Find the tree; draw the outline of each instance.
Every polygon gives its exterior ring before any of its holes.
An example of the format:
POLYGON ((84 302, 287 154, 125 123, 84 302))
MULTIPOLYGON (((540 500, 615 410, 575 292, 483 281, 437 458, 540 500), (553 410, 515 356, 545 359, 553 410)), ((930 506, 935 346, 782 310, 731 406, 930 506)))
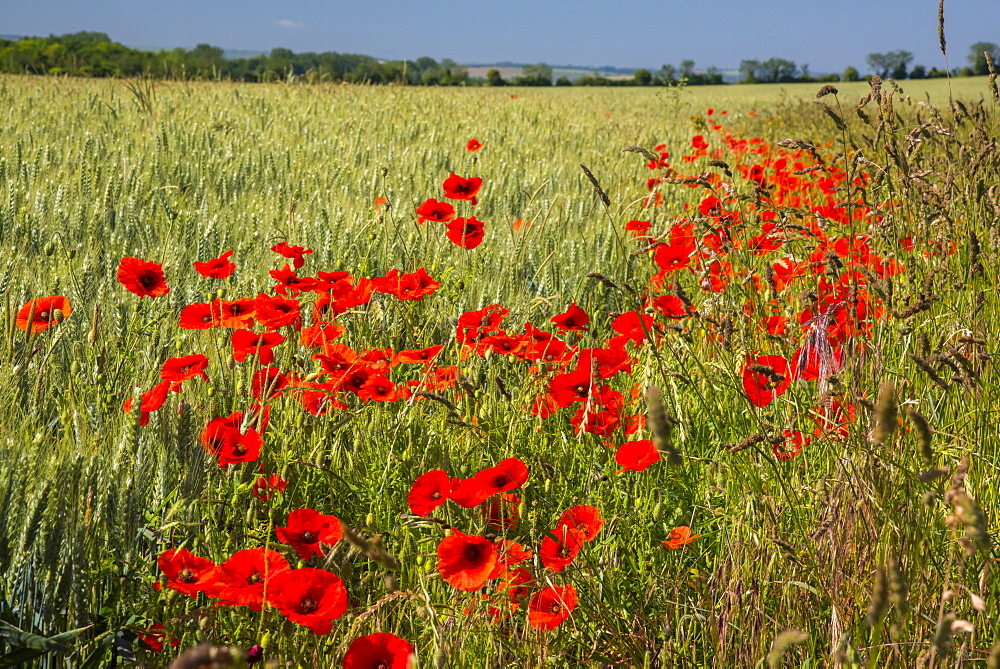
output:
POLYGON ((486 81, 488 86, 503 86, 506 82, 502 78, 498 69, 490 69, 486 75, 486 81))
POLYGON ((515 81, 518 85, 535 86, 551 86, 553 73, 551 67, 544 63, 532 65, 527 65, 523 67, 522 76, 516 78, 515 81))
POLYGON ((671 85, 677 81, 677 70, 673 65, 665 64, 661 68, 658 74, 658 78, 661 83, 665 85, 671 85))
POLYGON ((988 75, 989 71, 985 54, 988 52, 995 65, 1000 61, 1000 46, 994 43, 988 42, 977 42, 970 47, 970 52, 968 56, 968 60, 973 71, 978 75, 988 75))
POLYGON ((739 71, 743 78, 743 83, 758 83, 757 74, 760 69, 761 63, 757 60, 742 60, 739 67, 739 71))
POLYGON ((857 69, 852 66, 848 66, 845 70, 842 76, 842 80, 846 82, 858 81, 860 79, 860 75, 857 69))
POLYGON ((872 53, 867 56, 866 61, 873 73, 884 79, 890 76, 895 79, 905 79, 907 75, 907 67, 913 59, 913 54, 904 50, 895 50, 884 54, 880 53, 872 53))
POLYGON ((652 74, 648 69, 637 69, 634 74, 634 81, 636 85, 643 86, 647 86, 651 84, 653 79, 652 74))
POLYGON ((686 60, 681 61, 679 68, 680 68, 680 78, 692 79, 695 61, 688 59, 684 59, 686 60))
POLYGON ((927 78, 927 74, 926 69, 923 65, 917 65, 912 68, 909 74, 910 78, 915 80, 927 78))

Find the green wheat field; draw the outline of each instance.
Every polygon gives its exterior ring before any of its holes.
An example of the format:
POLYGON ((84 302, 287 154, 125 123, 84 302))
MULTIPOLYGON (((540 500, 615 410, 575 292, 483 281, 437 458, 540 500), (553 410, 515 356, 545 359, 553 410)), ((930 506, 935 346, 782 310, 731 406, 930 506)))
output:
POLYGON ((1000 105, 987 78, 846 84, 818 99, 819 84, 640 89, 465 89, 91 80, 0 76, 0 328, 0 666, 78 667, 165 666, 198 646, 174 666, 651 667, 1000 667, 1000 570, 994 538, 1000 510, 1000 389, 996 361, 1000 339, 1000 105), (347 608, 317 622, 312 598, 290 616, 271 588, 257 606, 235 605, 163 563, 182 549, 217 566, 250 548, 274 551, 290 570, 342 582, 347 608), (238 362, 231 328, 207 316, 204 329, 180 327, 184 307, 281 295, 301 307, 301 321, 244 329, 282 334, 271 361, 255 350, 238 362), (376 288, 333 314, 313 306, 326 297, 272 276, 293 260, 270 250, 281 243, 311 249, 296 276, 376 288), (204 440, 210 420, 254 412, 262 447, 223 467, 204 440), (279 533, 298 508, 333 516, 337 536, 303 558, 279 533), (449 203, 462 218, 484 222, 481 244, 455 242, 445 222, 418 222, 417 210, 428 198, 449 203), (455 490, 514 457, 528 476, 467 507, 455 490), (352 641, 389 632, 412 645, 397 664, 344 660, 352 641), (127 256, 161 265, 169 293, 141 298, 116 277, 127 256), (434 469, 455 480, 427 514, 410 506, 413 482, 434 469), (422 269, 438 284, 419 299, 399 298, 377 278, 422 269), (165 362, 204 355, 204 375, 166 386, 165 362), (449 174, 483 179, 475 201, 445 197, 449 174), (229 251, 231 278, 206 278, 193 266, 229 251), (386 381, 377 398, 344 379, 360 367, 386 381), (581 533, 563 514, 591 506, 604 521, 581 533), (306 342, 301 333, 316 325, 343 329, 335 344, 306 342), (467 547, 456 567, 446 548, 470 534, 490 556, 467 547), (67 298, 61 314, 30 312, 47 295, 67 298), (430 362, 396 364, 399 352, 435 348, 430 362), (580 330, 562 322, 574 303, 589 318, 580 330), (272 393, 258 386, 267 367, 280 377, 272 393), (531 553, 513 568, 509 542, 531 553), (147 393, 165 392, 158 410, 147 393))

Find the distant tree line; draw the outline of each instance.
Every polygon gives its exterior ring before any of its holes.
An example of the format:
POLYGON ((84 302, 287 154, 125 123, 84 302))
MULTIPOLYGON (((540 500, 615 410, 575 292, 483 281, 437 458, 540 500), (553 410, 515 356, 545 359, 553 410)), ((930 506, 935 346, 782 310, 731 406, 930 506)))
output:
MULTIPOLYGON (((286 48, 275 48, 268 54, 249 58, 225 59, 223 49, 203 43, 189 50, 179 48, 156 52, 133 49, 111 41, 105 33, 81 32, 59 36, 24 38, 12 41, 0 39, 0 72, 103 77, 125 77, 144 76, 173 79, 223 79, 252 82, 295 79, 372 84, 526 86, 645 86, 716 85, 724 83, 722 74, 715 66, 696 72, 694 60, 684 60, 677 66, 664 64, 659 70, 637 69, 631 77, 607 77, 597 72, 572 81, 566 77, 554 78, 552 67, 543 63, 524 66, 521 74, 505 81, 498 69, 490 69, 485 78, 470 77, 466 69, 451 60, 425 57, 414 60, 381 61, 371 56, 330 52, 297 54, 286 48)), ((883 78, 906 79, 989 74, 989 59, 1000 63, 1000 46, 981 41, 971 46, 967 66, 949 71, 912 64, 913 54, 904 50, 868 54, 866 61, 870 72, 883 78)), ((811 75, 808 65, 780 58, 741 61, 739 69, 742 83, 856 81, 862 77, 858 70, 849 66, 843 74, 811 75)))

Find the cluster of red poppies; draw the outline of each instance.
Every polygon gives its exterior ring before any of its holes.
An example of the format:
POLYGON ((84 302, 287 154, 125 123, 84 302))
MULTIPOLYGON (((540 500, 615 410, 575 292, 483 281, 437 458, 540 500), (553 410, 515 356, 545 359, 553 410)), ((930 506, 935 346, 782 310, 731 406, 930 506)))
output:
MULTIPOLYGON (((422 203, 416 210, 418 223, 431 222, 444 223, 446 227, 446 237, 456 245, 469 250, 476 248, 483 240, 485 224, 474 217, 457 217, 454 205, 431 198, 422 203)), ((471 205, 477 205, 477 197, 482 184, 482 179, 477 177, 465 178, 453 173, 443 183, 444 197, 458 201, 467 201, 471 205)))
MULTIPOLYGON (((451 533, 440 541, 438 548, 438 571, 444 580, 459 590, 479 591, 491 580, 498 582, 493 596, 483 595, 484 600, 498 599, 487 611, 495 619, 507 619, 526 599, 537 581, 526 563, 534 554, 517 542, 502 539, 495 542, 484 536, 466 534, 452 527, 451 533)), ((449 499, 464 508, 482 507, 487 524, 496 531, 517 528, 520 498, 508 493, 526 483, 529 475, 527 467, 519 458, 511 457, 466 479, 451 478, 444 470, 431 470, 417 477, 407 497, 411 512, 419 516, 428 516, 449 499)), ((597 536, 603 522, 597 509, 590 506, 576 506, 565 512, 554 529, 542 539, 539 554, 542 564, 551 572, 561 572, 575 560, 583 546, 597 536)), ((528 604, 528 621, 535 628, 553 629, 570 616, 577 603, 576 589, 571 585, 561 586, 550 585, 535 591, 528 604)))

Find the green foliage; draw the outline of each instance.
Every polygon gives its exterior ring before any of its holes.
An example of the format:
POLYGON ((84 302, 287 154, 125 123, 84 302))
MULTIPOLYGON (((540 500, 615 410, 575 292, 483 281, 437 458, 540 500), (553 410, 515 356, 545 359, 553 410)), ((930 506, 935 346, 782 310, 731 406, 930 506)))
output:
POLYGON ((886 53, 871 53, 866 58, 866 62, 873 73, 884 79, 889 78, 900 80, 907 78, 907 68, 909 64, 913 59, 913 53, 903 50, 896 50, 886 53))
POLYGON ((970 46, 970 51, 967 57, 974 75, 989 75, 989 70, 986 54, 989 54, 995 65, 1000 63, 1000 47, 996 43, 988 42, 978 42, 970 46))

